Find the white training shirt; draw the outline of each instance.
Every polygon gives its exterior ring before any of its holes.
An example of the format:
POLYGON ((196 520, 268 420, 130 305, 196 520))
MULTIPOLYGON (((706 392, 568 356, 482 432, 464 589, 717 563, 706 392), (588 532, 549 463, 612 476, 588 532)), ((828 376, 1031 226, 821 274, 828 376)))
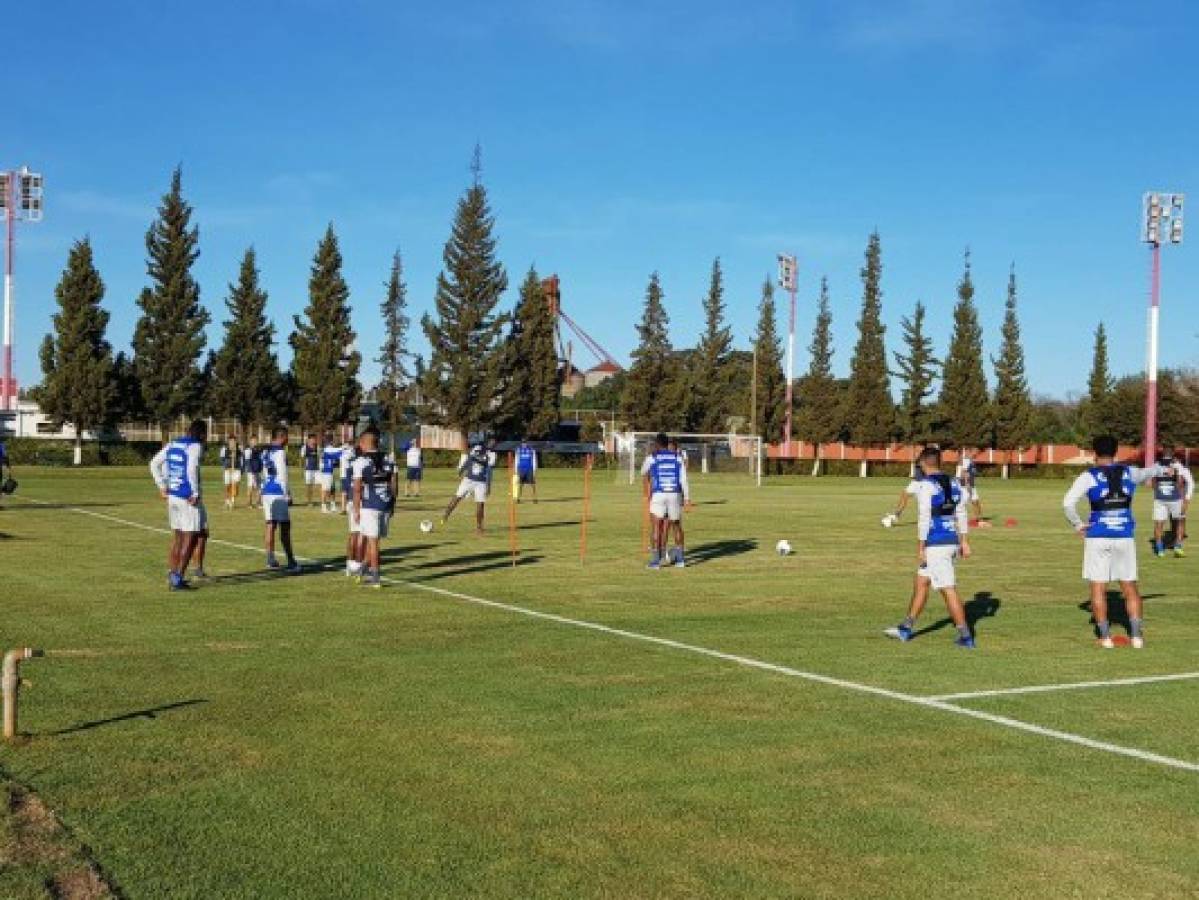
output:
POLYGON ((343 479, 350 474, 350 467, 353 456, 353 448, 347 443, 343 443, 340 449, 339 468, 339 474, 343 479))
POLYGON ((1185 489, 1183 500, 1189 501, 1193 499, 1195 487, 1195 480, 1189 468, 1181 462, 1176 460, 1173 464, 1174 468, 1183 482, 1185 489))
POLYGON ((422 449, 418 446, 410 446, 406 452, 406 464, 408 468, 419 468, 422 464, 422 449))
MULTIPOLYGON (((197 441, 187 446, 187 479, 192 488, 192 496, 198 500, 201 496, 200 465, 203 449, 202 445, 197 441)), ((149 464, 150 471, 155 483, 160 491, 168 489, 168 482, 166 468, 166 456, 172 442, 161 447, 149 464)))
MULTIPOLYGON (((1070 523, 1076 530, 1088 523, 1079 516, 1076 507, 1081 500, 1086 499, 1089 491, 1099 483, 1092 471, 1088 469, 1078 476, 1063 499, 1063 506, 1066 517, 1070 523)), ((1160 467, 1140 468, 1128 466, 1127 471, 1134 484, 1139 485, 1149 481, 1157 475, 1160 467)))

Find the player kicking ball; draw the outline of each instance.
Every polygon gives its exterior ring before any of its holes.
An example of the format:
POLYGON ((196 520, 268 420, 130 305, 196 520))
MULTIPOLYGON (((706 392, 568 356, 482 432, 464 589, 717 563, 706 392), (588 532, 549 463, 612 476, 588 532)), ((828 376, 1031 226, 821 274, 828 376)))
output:
POLYGON ((664 563, 679 568, 686 567, 682 515, 684 507, 690 508, 690 498, 686 467, 677 451, 669 449, 669 440, 663 432, 656 436, 654 452, 647 456, 641 469, 650 498, 652 547, 648 567, 651 571, 660 569, 664 563), (676 544, 667 556, 666 545, 668 534, 673 528, 676 544))
POLYGON ((1083 577, 1090 585, 1091 610, 1102 649, 1112 649, 1115 645, 1110 633, 1106 590, 1109 583, 1119 582, 1128 614, 1131 644, 1134 649, 1143 649, 1143 605, 1137 584, 1137 566, 1134 518, 1132 514, 1132 503, 1137 486, 1150 480, 1162 471, 1159 467, 1139 468, 1118 464, 1115 458, 1118 448, 1118 441, 1108 434, 1094 438, 1095 464, 1077 478, 1062 501, 1066 517, 1084 541, 1083 577), (1088 522, 1083 522, 1075 508, 1082 498, 1087 498, 1091 510, 1088 522))
POLYGON ((964 559, 973 555, 967 537, 968 519, 962 486, 956 479, 952 479, 941 471, 942 458, 940 449, 926 448, 919 457, 918 465, 925 478, 920 481, 916 496, 918 515, 918 567, 915 586, 907 615, 899 625, 885 630, 887 636, 906 642, 915 638, 915 623, 925 607, 931 589, 940 592, 957 632, 954 645, 967 650, 976 647, 956 585, 955 560, 959 555, 964 559))
POLYGON ((481 536, 484 532, 485 509, 490 487, 492 469, 495 459, 495 454, 489 451, 481 444, 475 444, 467 454, 463 454, 459 462, 458 471, 462 479, 454 497, 450 502, 442 517, 440 524, 444 526, 462 499, 472 495, 476 505, 476 533, 481 536))

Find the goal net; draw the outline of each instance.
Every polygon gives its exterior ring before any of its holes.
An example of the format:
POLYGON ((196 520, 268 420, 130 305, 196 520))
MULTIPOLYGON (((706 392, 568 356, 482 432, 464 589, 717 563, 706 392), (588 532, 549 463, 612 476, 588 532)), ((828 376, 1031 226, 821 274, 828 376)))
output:
MULTIPOLYGON (((668 433, 668 437, 678 441, 680 452, 684 454, 688 475, 692 479, 712 474, 728 473, 748 476, 757 485, 761 484, 763 448, 762 438, 757 436, 722 434, 668 433)), ((618 481, 627 477, 629 485, 637 483, 640 477, 640 469, 648 453, 652 452, 657 432, 617 432, 614 436, 614 451, 619 462, 616 470, 618 481)))

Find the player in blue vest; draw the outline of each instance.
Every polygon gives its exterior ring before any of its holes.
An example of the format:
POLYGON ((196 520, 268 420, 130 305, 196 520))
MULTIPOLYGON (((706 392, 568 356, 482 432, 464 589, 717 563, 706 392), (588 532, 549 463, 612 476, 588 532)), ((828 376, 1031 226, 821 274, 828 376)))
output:
POLYGON ((185 435, 166 443, 150 462, 150 471, 161 496, 167 503, 169 524, 172 531, 172 540, 168 556, 168 586, 170 590, 187 590, 190 586, 184 577, 194 554, 197 561, 196 576, 204 578, 203 559, 208 533, 207 518, 202 498, 200 467, 207 427, 203 420, 194 420, 185 435))
POLYGON ((538 464, 536 451, 528 442, 528 438, 523 438, 515 451, 517 476, 517 491, 516 502, 521 503, 524 486, 531 486, 534 504, 538 503, 536 480, 536 475, 538 464))
POLYGON ((691 506, 687 471, 678 452, 668 449, 669 440, 663 432, 656 436, 654 449, 646 458, 642 468, 642 474, 649 494, 652 528, 649 570, 659 570, 664 562, 680 568, 685 567, 685 556, 682 518, 683 508, 691 506), (667 557, 666 540, 673 525, 676 544, 667 557))
POLYGON ((262 453, 263 483, 261 494, 265 521, 265 547, 267 568, 276 569, 280 566, 275 554, 275 537, 278 532, 287 560, 285 572, 289 574, 298 574, 301 570, 293 552, 291 536, 290 508, 292 500, 289 486, 286 448, 288 441, 288 430, 283 427, 276 427, 272 433, 272 442, 262 453))
POLYGON ((334 439, 332 433, 325 433, 324 441, 320 451, 318 481, 321 492, 321 508, 323 513, 337 513, 334 485, 335 472, 339 464, 342 452, 341 447, 334 443, 334 439))
POLYGON ((1165 451, 1158 457, 1159 471, 1154 478, 1154 497, 1153 510, 1154 532, 1154 554, 1161 559, 1165 554, 1164 535, 1166 524, 1172 524, 1173 534, 1172 548, 1175 556, 1180 558, 1186 555, 1184 547, 1187 511, 1194 492, 1194 480, 1188 468, 1170 451, 1165 451))
POLYGON ((306 436, 305 442, 301 448, 300 453, 303 475, 306 491, 306 504, 312 506, 314 489, 318 486, 320 465, 320 450, 316 433, 311 433, 306 436))
POLYGON ((495 463, 495 454, 481 444, 475 444, 469 451, 461 456, 458 471, 462 478, 455 494, 448 505, 441 519, 441 525, 445 524, 462 499, 472 495, 476 504, 476 533, 480 535, 484 534, 485 507, 489 494, 493 467, 495 463))
POLYGON ((243 452, 243 467, 246 474, 248 490, 248 505, 251 509, 259 505, 261 501, 262 448, 256 445, 248 445, 243 452))
POLYGON ((380 432, 372 425, 364 430, 360 438, 360 454, 353 465, 353 501, 352 514, 359 520, 361 561, 365 564, 365 585, 376 588, 381 587, 380 568, 380 540, 387 536, 389 520, 394 508, 397 487, 395 465, 379 448, 380 432))
POLYGON ((941 471, 942 458, 940 449, 929 447, 922 451, 918 463, 924 477, 918 484, 916 496, 918 511, 918 564, 916 584, 907 615, 899 625, 885 630, 887 636, 906 642, 915 638, 915 622, 925 607, 931 589, 940 592, 956 629, 955 645, 972 650, 975 644, 956 585, 955 558, 969 558, 972 553, 967 537, 968 519, 961 484, 941 471))
POLYGON ((1135 538, 1135 520, 1132 513, 1132 504, 1137 486, 1153 478, 1159 467, 1137 468, 1117 463, 1118 441, 1109 434, 1094 438, 1095 464, 1079 475, 1064 497, 1063 506, 1067 519, 1084 541, 1083 577, 1090 585, 1091 610, 1102 648, 1109 649, 1115 647, 1110 632, 1106 591, 1109 582, 1119 582, 1128 614, 1131 643, 1136 650, 1143 647, 1143 606, 1137 583, 1137 564, 1135 538), (1077 513, 1077 503, 1085 498, 1090 506, 1090 518, 1084 522, 1077 513))

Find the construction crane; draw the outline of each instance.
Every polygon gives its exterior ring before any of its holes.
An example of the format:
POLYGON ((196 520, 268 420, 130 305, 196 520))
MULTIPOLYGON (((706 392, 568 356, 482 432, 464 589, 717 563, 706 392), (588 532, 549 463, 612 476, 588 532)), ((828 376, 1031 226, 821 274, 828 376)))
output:
POLYGON ((596 358, 599 364, 606 364, 617 372, 624 369, 609 352, 592 337, 562 309, 559 277, 554 274, 542 281, 542 288, 548 302, 553 319, 559 359, 563 362, 565 375, 569 378, 573 370, 572 363, 573 343, 563 337, 563 322, 571 334, 581 341, 596 358))

